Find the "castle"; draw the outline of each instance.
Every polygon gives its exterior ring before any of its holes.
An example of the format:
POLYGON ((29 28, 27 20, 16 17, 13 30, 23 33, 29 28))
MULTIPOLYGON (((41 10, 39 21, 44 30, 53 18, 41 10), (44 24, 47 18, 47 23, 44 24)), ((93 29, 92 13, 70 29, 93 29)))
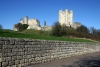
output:
POLYGON ((69 27, 74 27, 72 28, 76 29, 81 26, 81 23, 77 22, 74 22, 73 24, 73 11, 71 9, 70 12, 67 8, 65 11, 59 10, 59 22, 61 25, 65 25, 69 27))
POLYGON ((65 24, 67 26, 72 26, 73 20, 73 11, 71 9, 69 12, 67 8, 65 11, 60 10, 59 13, 59 22, 61 25, 65 24))
POLYGON ((28 24, 29 25, 27 29, 35 29, 36 27, 37 30, 41 30, 40 23, 40 21, 39 20, 34 18, 30 19, 28 19, 28 16, 25 16, 23 21, 23 19, 20 19, 20 23, 23 24, 28 24))
MULTIPOLYGON (((52 26, 46 26, 46 22, 43 23, 45 23, 43 27, 41 27, 40 22, 39 20, 34 18, 30 19, 29 20, 27 15, 26 17, 25 15, 24 20, 22 19, 21 18, 19 23, 24 24, 28 24, 28 28, 26 29, 30 29, 41 30, 51 30, 52 28, 52 26)), ((14 31, 18 31, 18 28, 16 28, 16 24, 15 24, 13 29, 14 31)))
MULTIPOLYGON (((69 12, 67 8, 65 11, 59 10, 59 23, 62 25, 64 25, 75 28, 76 30, 76 28, 81 26, 81 24, 79 23, 74 23, 73 25, 73 11, 71 9, 69 12)), ((34 19, 28 19, 28 16, 25 16, 23 21, 23 19, 20 19, 20 23, 23 24, 28 24, 29 25, 27 29, 31 29, 40 30, 51 30, 52 28, 52 26, 48 26, 44 25, 47 23, 45 22, 43 27, 41 27, 40 23, 41 22, 37 19, 32 18, 34 19)), ((14 30, 17 31, 19 30, 15 27, 16 23, 14 26, 14 30)))

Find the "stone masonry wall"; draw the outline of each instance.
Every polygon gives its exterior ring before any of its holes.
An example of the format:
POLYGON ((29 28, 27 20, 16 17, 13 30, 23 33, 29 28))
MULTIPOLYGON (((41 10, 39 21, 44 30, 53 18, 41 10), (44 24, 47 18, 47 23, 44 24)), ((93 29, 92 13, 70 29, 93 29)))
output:
POLYGON ((82 54, 95 52, 100 51, 100 44, 98 43, 90 43, 76 42, 72 42, 60 41, 44 40, 28 39, 10 38, 0 38, 0 67, 21 67, 26 66, 31 64, 35 64, 42 63, 50 61, 64 58, 69 57, 76 55, 80 55, 82 54))

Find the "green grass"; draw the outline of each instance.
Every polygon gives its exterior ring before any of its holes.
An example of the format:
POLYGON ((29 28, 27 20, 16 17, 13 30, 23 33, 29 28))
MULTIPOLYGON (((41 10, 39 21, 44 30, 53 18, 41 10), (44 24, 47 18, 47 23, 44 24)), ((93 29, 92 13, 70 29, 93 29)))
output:
POLYGON ((59 37, 51 36, 49 35, 50 31, 44 31, 30 30, 25 30, 21 32, 9 30, 4 30, 0 31, 0 37, 6 37, 19 38, 26 38, 39 39, 52 40, 66 41, 80 42, 95 42, 90 40, 84 39, 79 39, 73 38, 63 37, 59 37))

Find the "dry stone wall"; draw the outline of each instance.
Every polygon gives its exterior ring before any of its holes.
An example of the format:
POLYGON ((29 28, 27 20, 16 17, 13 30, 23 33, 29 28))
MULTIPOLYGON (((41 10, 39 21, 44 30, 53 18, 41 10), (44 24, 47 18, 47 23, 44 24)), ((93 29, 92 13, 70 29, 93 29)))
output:
POLYGON ((46 62, 55 60, 64 58, 69 57, 76 55, 80 55, 82 54, 95 52, 100 51, 100 44, 98 43, 90 43, 76 42, 72 42, 60 41, 44 40, 28 39, 10 38, 0 38, 0 67, 21 67, 26 66, 32 64, 44 63, 46 62))

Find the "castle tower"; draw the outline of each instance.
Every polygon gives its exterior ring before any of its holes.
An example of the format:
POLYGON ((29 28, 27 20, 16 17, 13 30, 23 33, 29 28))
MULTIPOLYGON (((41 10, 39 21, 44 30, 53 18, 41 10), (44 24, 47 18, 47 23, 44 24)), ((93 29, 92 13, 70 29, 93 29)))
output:
POLYGON ((24 23, 23 19, 20 19, 20 23, 23 24, 24 24, 24 23))
POLYGON ((59 10, 59 21, 61 24, 61 14, 62 10, 59 10))
POLYGON ((59 12, 59 21, 62 26, 65 22, 65 12, 61 10, 59 12))
POLYGON ((68 24, 72 25, 73 21, 73 12, 74 11, 70 10, 70 18, 69 22, 71 23, 68 24))
POLYGON ((25 16, 24 19, 24 24, 28 24, 28 16, 25 16))
POLYGON ((65 11, 60 10, 59 13, 59 22, 62 26, 64 24, 67 26, 71 26, 73 21, 73 11, 71 9, 69 12, 67 8, 65 11))
POLYGON ((69 22, 68 17, 69 19, 68 9, 66 9, 65 12, 65 19, 64 24, 68 25, 68 20, 69 22))

